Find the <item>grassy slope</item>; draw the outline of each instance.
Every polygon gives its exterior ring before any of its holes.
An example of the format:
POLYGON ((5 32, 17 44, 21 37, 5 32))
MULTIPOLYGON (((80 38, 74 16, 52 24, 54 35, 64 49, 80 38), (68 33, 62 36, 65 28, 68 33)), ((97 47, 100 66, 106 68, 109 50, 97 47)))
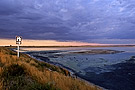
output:
POLYGON ((17 58, 16 56, 16 52, 14 52, 4 47, 0 47, 0 90, 102 90, 98 87, 93 85, 87 84, 87 83, 77 79, 71 77, 69 72, 65 69, 49 64, 44 62, 38 61, 32 58, 27 55, 23 54, 21 54, 20 58, 17 58))

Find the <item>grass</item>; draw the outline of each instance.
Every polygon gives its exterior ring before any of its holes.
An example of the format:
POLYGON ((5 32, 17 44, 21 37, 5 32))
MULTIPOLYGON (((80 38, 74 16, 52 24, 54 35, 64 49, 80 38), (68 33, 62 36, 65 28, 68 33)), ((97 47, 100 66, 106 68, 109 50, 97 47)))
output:
POLYGON ((34 59, 25 54, 21 54, 19 59, 18 57, 17 59, 16 52, 12 51, 7 48, 3 47, 0 47, 0 90, 100 90, 102 89, 94 85, 91 85, 85 82, 75 78, 72 78, 69 71, 63 68, 56 66, 40 61, 34 59))

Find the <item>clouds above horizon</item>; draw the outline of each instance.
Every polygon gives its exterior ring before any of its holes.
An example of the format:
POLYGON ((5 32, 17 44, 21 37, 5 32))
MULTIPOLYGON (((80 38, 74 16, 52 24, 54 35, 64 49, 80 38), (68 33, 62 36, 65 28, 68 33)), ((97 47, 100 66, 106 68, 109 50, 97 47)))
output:
MULTIPOLYGON (((130 39, 135 39, 135 17, 135 1, 133 0, 0 0, 0 38, 13 38, 17 35, 21 35, 23 38, 28 39, 33 39, 50 40, 54 40, 67 41, 65 40, 93 42, 93 40, 98 39, 130 39)), ((101 42, 104 43, 106 42, 101 42)))

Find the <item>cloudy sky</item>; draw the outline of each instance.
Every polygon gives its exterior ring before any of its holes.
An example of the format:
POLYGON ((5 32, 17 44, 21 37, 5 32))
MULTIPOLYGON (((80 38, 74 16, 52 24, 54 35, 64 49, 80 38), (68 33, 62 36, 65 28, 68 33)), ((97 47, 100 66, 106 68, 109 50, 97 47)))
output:
POLYGON ((135 0, 0 0, 0 39, 14 39, 16 35, 19 35, 23 37, 23 39, 42 40, 47 40, 68 41, 72 41, 87 42, 92 43, 113 44, 135 44, 135 11, 135 0))

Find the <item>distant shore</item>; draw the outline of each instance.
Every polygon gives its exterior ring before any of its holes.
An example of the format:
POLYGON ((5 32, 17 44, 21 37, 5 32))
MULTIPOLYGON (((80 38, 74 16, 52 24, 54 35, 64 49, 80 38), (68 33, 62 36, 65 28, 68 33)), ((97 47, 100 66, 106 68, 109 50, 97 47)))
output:
POLYGON ((121 53, 125 51, 118 51, 114 50, 100 49, 90 49, 92 50, 88 50, 76 52, 69 52, 72 54, 112 54, 121 53))
MULTIPOLYGON (((59 48, 64 47, 135 47, 135 45, 85 45, 83 46, 21 46, 19 47, 32 48, 54 48, 52 47, 57 48, 61 47, 59 48)), ((16 46, 8 45, 10 46, 6 45, 8 46, 3 46, 4 47, 12 48, 16 48, 16 46)), ((2 46, 1 46, 1 47, 2 47, 2 46)))

